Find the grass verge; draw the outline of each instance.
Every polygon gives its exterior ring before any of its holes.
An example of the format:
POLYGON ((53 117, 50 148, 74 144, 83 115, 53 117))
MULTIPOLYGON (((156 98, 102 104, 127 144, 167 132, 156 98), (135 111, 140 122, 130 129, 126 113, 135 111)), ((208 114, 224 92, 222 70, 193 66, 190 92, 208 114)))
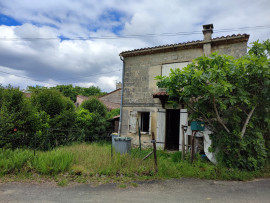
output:
POLYGON ((193 164, 190 164, 188 155, 185 161, 181 161, 181 152, 169 153, 162 151, 157 151, 158 163, 158 173, 154 173, 153 157, 149 157, 148 159, 143 161, 142 158, 152 150, 143 150, 140 152, 136 149, 132 150, 131 154, 120 155, 116 154, 111 155, 110 145, 105 143, 95 143, 93 144, 78 144, 70 146, 61 147, 52 151, 44 152, 37 152, 35 157, 32 150, 25 150, 19 149, 13 150, 0 150, 0 178, 7 180, 36 180, 51 179, 57 182, 58 186, 64 186, 71 182, 85 183, 92 182, 99 182, 103 183, 114 182, 119 182, 124 185, 128 182, 134 187, 138 186, 132 181, 139 180, 178 178, 185 177, 206 179, 225 180, 248 180, 256 178, 270 177, 270 167, 266 166, 263 170, 257 171, 244 171, 236 169, 232 169, 214 165, 208 161, 197 156, 193 164))

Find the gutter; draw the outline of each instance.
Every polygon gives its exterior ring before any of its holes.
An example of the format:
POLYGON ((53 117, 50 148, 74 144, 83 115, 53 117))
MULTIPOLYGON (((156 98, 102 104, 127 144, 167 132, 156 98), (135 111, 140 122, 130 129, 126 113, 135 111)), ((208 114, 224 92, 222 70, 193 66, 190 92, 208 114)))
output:
POLYGON ((120 138, 121 133, 122 119, 123 102, 123 98, 124 84, 124 78, 125 64, 124 57, 120 56, 120 60, 124 61, 123 62, 122 78, 121 93, 121 97, 120 112, 119 126, 118 129, 118 135, 120 138))

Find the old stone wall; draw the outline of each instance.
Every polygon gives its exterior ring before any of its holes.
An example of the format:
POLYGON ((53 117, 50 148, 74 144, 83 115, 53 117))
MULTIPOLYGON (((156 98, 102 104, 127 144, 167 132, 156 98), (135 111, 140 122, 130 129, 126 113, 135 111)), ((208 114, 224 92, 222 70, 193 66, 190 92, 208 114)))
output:
POLYGON ((163 64, 172 63, 191 61, 195 58, 202 55, 202 49, 188 49, 186 50, 182 50, 175 52, 171 52, 140 56, 130 57, 125 58, 125 66, 124 83, 123 102, 123 106, 160 106, 159 101, 154 99, 151 95, 157 91, 156 80, 154 79, 157 75, 161 75, 161 69, 163 64))
POLYGON ((139 116, 140 116, 139 112, 150 112, 151 114, 151 132, 147 133, 142 133, 141 136, 141 142, 143 147, 147 147, 152 145, 151 142, 151 134, 153 131, 156 137, 157 133, 156 130, 157 126, 157 122, 156 124, 157 116, 157 108, 153 107, 123 107, 122 112, 122 116, 123 118, 122 123, 121 136, 125 136, 130 137, 132 138, 132 142, 133 146, 139 146, 139 140, 138 123, 136 126, 136 132, 133 133, 129 132, 129 118, 128 120, 131 111, 137 111, 138 113, 137 117, 138 121, 140 119, 139 116))
POLYGON ((120 104, 121 100, 121 89, 118 89, 105 95, 99 98, 101 101, 105 101, 115 103, 120 104))
POLYGON ((239 43, 229 44, 224 45, 220 45, 212 46, 212 52, 218 52, 218 54, 224 54, 228 55, 233 56, 236 58, 239 58, 243 56, 247 53, 247 43, 243 42, 239 43))
MULTIPOLYGON (((131 111, 138 111, 136 112, 146 111, 151 112, 151 131, 146 135, 142 135, 143 145, 147 146, 151 139, 151 132, 154 132, 157 136, 157 111, 163 107, 158 99, 154 99, 152 95, 158 91, 156 84, 157 81, 154 78, 162 73, 162 65, 173 63, 190 62, 194 59, 204 54, 203 47, 197 48, 174 51, 169 52, 152 54, 127 57, 124 58, 125 62, 125 69, 124 73, 122 117, 121 130, 121 136, 127 136, 133 138, 132 143, 134 145, 138 145, 138 133, 131 133, 129 130, 129 119, 131 111)), ((246 42, 238 43, 226 45, 216 45, 211 47, 211 52, 219 51, 219 54, 224 54, 231 55, 237 58, 243 56, 246 52, 247 49, 246 42)))

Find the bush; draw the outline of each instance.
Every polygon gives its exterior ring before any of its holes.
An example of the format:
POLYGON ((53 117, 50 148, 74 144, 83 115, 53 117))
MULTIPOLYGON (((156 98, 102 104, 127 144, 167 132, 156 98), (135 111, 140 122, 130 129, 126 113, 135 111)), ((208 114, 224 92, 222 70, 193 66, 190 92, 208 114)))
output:
POLYGON ((94 97, 93 98, 86 100, 81 104, 81 108, 87 109, 90 113, 98 113, 100 116, 105 117, 107 112, 107 108, 106 107, 98 98, 94 97))
POLYGON ((0 147, 10 147, 14 148, 31 145, 31 141, 34 134, 37 130, 41 128, 41 125, 44 125, 43 120, 38 118, 38 113, 28 100, 26 99, 24 95, 18 88, 14 88, 10 86, 6 87, 8 88, 2 89, 1 87, 0 101, 1 99, 0 108, 0 147))
POLYGON ((220 163, 227 167, 232 168, 236 168, 248 170, 258 170, 264 167, 266 159, 266 151, 262 134, 258 131, 253 132, 249 131, 247 136, 242 139, 237 132, 231 133, 221 132, 220 133, 211 135, 211 138, 213 142, 213 148, 218 150, 217 158, 219 163, 220 163))
POLYGON ((114 109, 107 113, 107 118, 110 119, 118 115, 120 115, 120 108, 116 108, 118 109, 114 109))
POLYGON ((58 115, 62 112, 66 110, 74 110, 75 107, 71 100, 68 99, 64 97, 61 93, 56 90, 44 89, 39 89, 35 91, 34 91, 31 96, 31 103, 40 111, 44 111, 48 114, 49 114, 51 118, 53 118, 58 115))

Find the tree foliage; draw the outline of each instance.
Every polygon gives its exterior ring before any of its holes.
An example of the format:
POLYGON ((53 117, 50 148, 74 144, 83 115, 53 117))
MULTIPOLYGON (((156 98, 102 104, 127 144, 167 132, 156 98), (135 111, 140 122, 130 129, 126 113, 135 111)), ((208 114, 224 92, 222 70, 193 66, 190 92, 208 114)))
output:
POLYGON ((65 110, 74 110, 75 107, 72 101, 71 101, 67 98, 66 98, 59 92, 55 90, 47 89, 41 89, 33 92, 30 99, 32 104, 40 111, 44 111, 48 114, 49 114, 51 118, 53 118, 57 115, 58 115, 65 110))
POLYGON ((87 109, 89 112, 94 113, 98 113, 100 116, 105 117, 107 112, 107 108, 106 107, 98 98, 94 97, 91 98, 82 102, 81 107, 82 108, 87 109))
POLYGON ((35 87, 31 89, 32 93, 30 98, 26 98, 23 92, 20 91, 19 88, 14 88, 10 86, 4 88, 0 84, 0 147, 11 148, 26 147, 33 148, 37 148, 41 150, 47 150, 60 145, 64 145, 72 142, 89 141, 104 139, 106 137, 109 123, 106 119, 107 109, 98 99, 92 100, 92 103, 87 105, 88 110, 82 108, 76 109, 74 104, 69 98, 65 97, 58 90, 40 87, 35 87))
POLYGON ((14 88, 10 86, 6 88, 1 88, 0 91, 0 147, 10 147, 14 148, 18 147, 22 145, 30 145, 33 138, 34 133, 39 129, 41 129, 43 125, 46 125, 46 121, 42 120, 43 119, 38 119, 39 114, 36 109, 31 106, 30 102, 26 99, 24 95, 18 88, 14 88), (23 140, 21 139, 23 136, 23 140))
POLYGON ((28 91, 33 92, 38 91, 36 90, 49 89, 56 90, 60 92, 66 97, 70 98, 73 102, 76 102, 76 97, 77 95, 88 96, 99 96, 105 94, 105 93, 100 91, 102 90, 98 87, 93 86, 87 87, 83 87, 75 86, 74 88, 72 84, 68 84, 70 85, 58 85, 54 87, 49 88, 40 86, 28 86, 27 89, 28 91))
POLYGON ((251 170, 260 168, 264 165, 266 157, 265 146, 265 140, 269 139, 270 115, 269 117, 270 97, 270 42, 268 40, 262 43, 254 42, 247 55, 238 59, 229 56, 213 53, 209 57, 203 56, 198 58, 182 70, 177 69, 171 71, 169 77, 157 76, 158 81, 157 85, 166 89, 169 95, 169 100, 174 104, 182 102, 188 107, 192 121, 197 119, 205 121, 212 132, 213 149, 219 149, 218 155, 219 161, 230 167, 234 167, 243 168, 251 170))

